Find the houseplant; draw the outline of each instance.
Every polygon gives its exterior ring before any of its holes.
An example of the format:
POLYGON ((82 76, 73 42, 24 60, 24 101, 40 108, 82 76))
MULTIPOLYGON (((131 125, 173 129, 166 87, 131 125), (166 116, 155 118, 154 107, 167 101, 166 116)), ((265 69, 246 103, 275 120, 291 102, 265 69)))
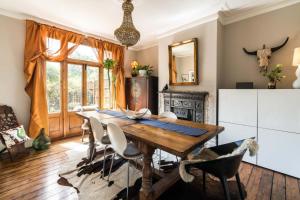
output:
POLYGON ((131 62, 132 73, 131 71, 131 73, 132 77, 136 77, 138 75, 138 71, 137 68, 139 65, 137 61, 135 61, 131 62))
POLYGON ((264 72, 263 76, 267 77, 269 82, 268 83, 268 89, 276 89, 276 85, 278 81, 279 82, 284 78, 287 76, 282 75, 282 66, 284 65, 280 64, 277 64, 275 68, 268 70, 270 71, 264 72))
POLYGON ((138 72, 140 76, 144 76, 151 75, 151 74, 153 71, 152 67, 149 65, 142 65, 144 66, 140 65, 137 67, 138 72))
MULTIPOLYGON (((114 70, 113 69, 117 64, 117 62, 115 60, 108 58, 104 60, 103 66, 106 70, 107 68, 107 76, 108 80, 109 90, 111 93, 111 79, 110 74, 111 74, 110 70, 114 70)), ((114 81, 114 79, 116 78, 112 77, 114 81)), ((111 101, 110 101, 111 103, 113 102, 111 101)))

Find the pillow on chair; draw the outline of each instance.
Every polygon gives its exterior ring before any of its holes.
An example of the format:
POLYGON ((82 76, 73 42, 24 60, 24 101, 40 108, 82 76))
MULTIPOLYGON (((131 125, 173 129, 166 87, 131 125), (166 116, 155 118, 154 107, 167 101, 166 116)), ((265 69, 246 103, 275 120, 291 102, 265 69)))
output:
POLYGON ((26 141, 30 140, 30 139, 27 135, 23 126, 24 125, 19 125, 21 126, 4 131, 1 132, 1 135, 3 140, 6 147, 9 152, 14 152, 18 153, 20 151, 25 151, 25 147, 24 145, 26 141))

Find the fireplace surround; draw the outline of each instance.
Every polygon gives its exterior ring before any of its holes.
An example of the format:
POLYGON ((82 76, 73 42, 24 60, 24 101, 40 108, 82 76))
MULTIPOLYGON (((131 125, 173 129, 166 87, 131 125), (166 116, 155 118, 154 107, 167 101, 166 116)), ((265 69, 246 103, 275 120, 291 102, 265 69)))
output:
POLYGON ((197 92, 179 91, 165 90, 167 91, 163 91, 159 92, 163 95, 163 108, 165 112, 168 111, 175 113, 178 118, 181 119, 198 122, 203 123, 205 120, 205 99, 208 94, 208 92, 197 92))

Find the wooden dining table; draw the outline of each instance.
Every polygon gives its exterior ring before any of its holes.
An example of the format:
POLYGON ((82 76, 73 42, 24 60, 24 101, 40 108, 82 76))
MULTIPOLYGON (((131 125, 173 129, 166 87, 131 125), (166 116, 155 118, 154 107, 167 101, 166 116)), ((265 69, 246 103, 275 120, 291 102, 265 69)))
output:
MULTIPOLYGON (((144 200, 149 200, 156 199, 180 179, 178 166, 170 172, 166 173, 153 169, 151 165, 152 159, 155 149, 159 149, 185 159, 190 152, 196 148, 201 146, 206 142, 220 133, 225 129, 223 127, 184 120, 167 118, 156 115, 148 115, 143 118, 154 119, 159 121, 172 123, 189 127, 197 128, 206 130, 207 132, 199 136, 195 137, 153 126, 140 123, 137 121, 119 117, 96 111, 86 111, 82 112, 77 112, 77 115, 85 119, 89 119, 90 117, 94 117, 100 120, 104 126, 110 123, 118 124, 124 132, 127 138, 135 143, 143 155, 142 172, 142 184, 139 195, 139 199, 144 200), (159 181, 152 182, 154 176, 159 177, 159 181)), ((89 156, 93 155, 95 140, 91 130, 90 129, 89 140, 89 156)), ((94 158, 89 157, 89 161, 94 158)))

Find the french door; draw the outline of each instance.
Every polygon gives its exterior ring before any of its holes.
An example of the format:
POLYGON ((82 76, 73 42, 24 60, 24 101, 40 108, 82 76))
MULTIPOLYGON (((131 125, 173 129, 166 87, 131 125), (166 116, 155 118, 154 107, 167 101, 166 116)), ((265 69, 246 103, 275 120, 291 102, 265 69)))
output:
POLYGON ((103 91, 103 74, 102 69, 92 63, 69 61, 63 62, 46 62, 46 68, 47 76, 46 81, 49 118, 49 134, 50 138, 55 139, 81 134, 81 127, 83 120, 77 116, 75 112, 80 106, 91 105, 96 105, 97 107, 101 107, 102 97, 101 91, 103 91))

